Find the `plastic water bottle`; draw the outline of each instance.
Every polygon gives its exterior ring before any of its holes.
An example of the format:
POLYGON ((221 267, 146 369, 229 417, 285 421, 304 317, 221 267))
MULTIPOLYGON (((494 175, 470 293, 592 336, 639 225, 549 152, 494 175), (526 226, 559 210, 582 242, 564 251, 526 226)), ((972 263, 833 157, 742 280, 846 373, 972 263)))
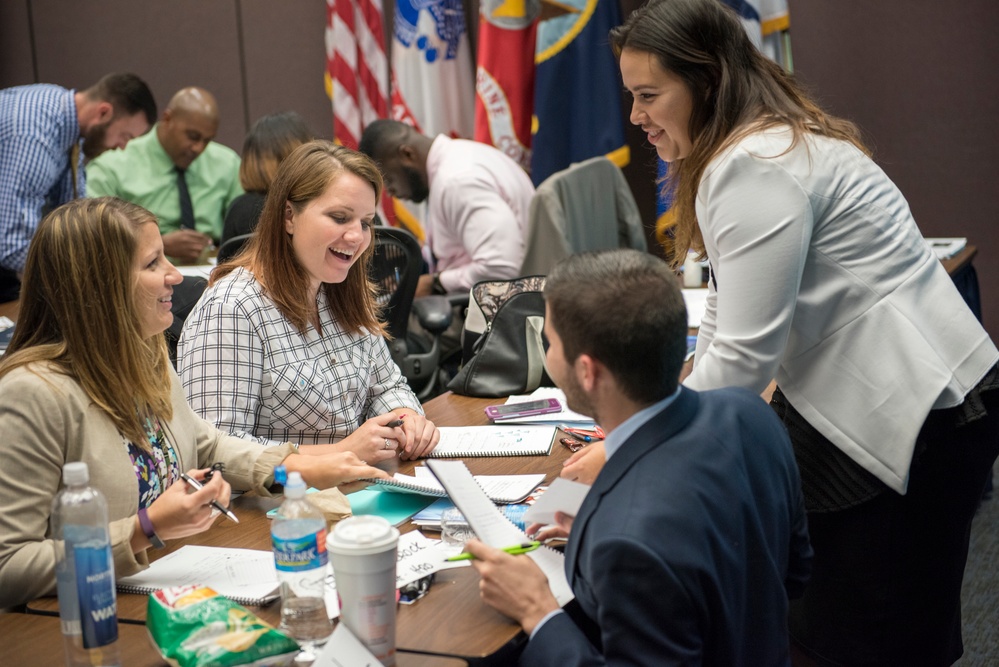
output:
POLYGON ((109 535, 107 505, 102 493, 89 486, 89 471, 86 462, 66 463, 63 468, 64 489, 53 500, 52 514, 54 521, 57 589, 67 665, 71 667, 116 667, 121 664, 117 645, 118 631, 114 567, 109 535))
POLYGON ((326 547, 326 522, 324 516, 305 497, 307 488, 298 472, 290 472, 284 487, 285 500, 279 508, 271 527, 273 549, 278 577, 281 582, 282 603, 280 629, 297 640, 306 654, 314 653, 315 647, 326 642, 333 630, 327 612, 324 595, 328 558, 326 547))

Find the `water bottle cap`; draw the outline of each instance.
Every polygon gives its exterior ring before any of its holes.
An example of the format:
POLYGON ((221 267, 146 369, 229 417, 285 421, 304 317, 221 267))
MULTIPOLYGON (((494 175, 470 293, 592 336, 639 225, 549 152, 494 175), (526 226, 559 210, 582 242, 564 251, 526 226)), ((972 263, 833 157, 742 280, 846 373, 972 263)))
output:
POLYGON ((87 463, 82 461, 78 462, 72 462, 64 464, 63 469, 63 481, 65 485, 86 485, 89 481, 89 471, 87 463))
POLYGON ((306 487, 300 473, 296 471, 288 472, 287 481, 284 486, 284 496, 292 498, 300 498, 305 495, 306 487))

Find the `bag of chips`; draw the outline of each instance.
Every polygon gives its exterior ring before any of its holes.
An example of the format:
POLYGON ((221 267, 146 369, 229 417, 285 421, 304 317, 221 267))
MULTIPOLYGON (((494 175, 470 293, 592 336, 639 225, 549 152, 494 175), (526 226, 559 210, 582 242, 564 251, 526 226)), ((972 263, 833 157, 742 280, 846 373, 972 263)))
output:
POLYGON ((227 667, 239 665, 251 665, 255 667, 275 667, 289 665, 299 651, 298 644, 291 638, 271 626, 242 606, 220 595, 208 587, 191 585, 162 589, 149 595, 147 609, 147 628, 165 660, 175 667, 227 667))

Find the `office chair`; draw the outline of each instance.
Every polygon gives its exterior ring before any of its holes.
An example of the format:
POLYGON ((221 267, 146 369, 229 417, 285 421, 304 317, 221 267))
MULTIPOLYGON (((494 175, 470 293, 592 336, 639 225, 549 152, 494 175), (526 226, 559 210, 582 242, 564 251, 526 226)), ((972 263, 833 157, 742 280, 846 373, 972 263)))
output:
POLYGON ((384 226, 375 226, 375 247, 370 266, 370 276, 379 291, 376 298, 387 328, 392 337, 388 344, 392 356, 421 402, 443 391, 443 379, 441 374, 439 336, 451 323, 451 306, 443 296, 432 296, 414 299, 423 261, 419 242, 410 232, 399 228, 384 226), (411 312, 428 336, 409 330, 411 312))
POLYGON ((589 251, 617 248, 632 248, 647 251, 647 243, 637 205, 621 169, 603 156, 576 163, 548 177, 539 186, 530 204, 525 256, 519 275, 546 275, 557 262, 572 254, 589 251))
POLYGON ((220 264, 233 258, 241 251, 244 245, 253 235, 252 233, 235 236, 226 240, 220 247, 217 254, 217 263, 220 264))

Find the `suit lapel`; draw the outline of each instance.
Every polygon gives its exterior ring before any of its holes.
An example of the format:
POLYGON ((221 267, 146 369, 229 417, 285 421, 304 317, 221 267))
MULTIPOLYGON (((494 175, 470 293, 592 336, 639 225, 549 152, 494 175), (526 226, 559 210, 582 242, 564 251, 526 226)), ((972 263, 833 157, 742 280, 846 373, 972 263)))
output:
POLYGON ((697 393, 682 386, 680 395, 662 411, 653 417, 636 431, 616 452, 603 468, 581 506, 578 516, 574 519, 569 540, 566 549, 566 574, 571 587, 575 588, 575 579, 581 543, 585 539, 589 520, 599 505, 603 496, 607 494, 638 461, 654 448, 667 441, 686 427, 696 414, 699 402, 697 393))

